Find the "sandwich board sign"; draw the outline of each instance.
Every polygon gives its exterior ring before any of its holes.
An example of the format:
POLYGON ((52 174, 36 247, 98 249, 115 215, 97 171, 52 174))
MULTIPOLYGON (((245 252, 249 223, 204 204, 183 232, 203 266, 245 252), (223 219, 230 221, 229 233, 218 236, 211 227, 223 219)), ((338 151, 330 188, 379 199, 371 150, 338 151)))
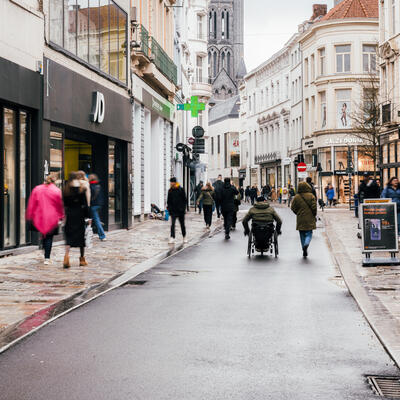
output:
POLYGON ((369 203, 364 202, 361 206, 362 228, 362 243, 363 253, 367 255, 363 262, 363 266, 390 265, 400 265, 400 260, 396 258, 396 253, 399 253, 398 239, 397 216, 397 204, 390 202, 369 203), (390 253, 391 258, 370 258, 372 252, 381 252, 390 253))

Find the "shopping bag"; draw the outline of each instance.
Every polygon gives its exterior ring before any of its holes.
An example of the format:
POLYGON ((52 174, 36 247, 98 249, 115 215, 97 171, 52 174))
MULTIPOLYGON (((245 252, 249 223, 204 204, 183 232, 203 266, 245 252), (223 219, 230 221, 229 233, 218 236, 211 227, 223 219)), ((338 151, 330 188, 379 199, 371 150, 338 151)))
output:
POLYGON ((87 224, 85 230, 85 247, 87 248, 91 248, 93 244, 93 232, 92 228, 90 224, 87 224))
POLYGON ((169 219, 169 211, 167 210, 165 210, 164 217, 165 221, 168 221, 169 219))

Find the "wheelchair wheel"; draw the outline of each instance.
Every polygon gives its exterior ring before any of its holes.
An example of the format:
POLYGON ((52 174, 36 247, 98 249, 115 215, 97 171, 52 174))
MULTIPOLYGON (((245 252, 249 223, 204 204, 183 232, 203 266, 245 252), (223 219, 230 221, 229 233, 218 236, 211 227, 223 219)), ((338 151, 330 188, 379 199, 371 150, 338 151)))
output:
POLYGON ((252 232, 250 232, 248 236, 248 251, 247 253, 249 258, 251 258, 252 244, 252 232))
POLYGON ((278 235, 276 231, 274 233, 274 246, 275 258, 277 258, 279 253, 278 244, 278 235))

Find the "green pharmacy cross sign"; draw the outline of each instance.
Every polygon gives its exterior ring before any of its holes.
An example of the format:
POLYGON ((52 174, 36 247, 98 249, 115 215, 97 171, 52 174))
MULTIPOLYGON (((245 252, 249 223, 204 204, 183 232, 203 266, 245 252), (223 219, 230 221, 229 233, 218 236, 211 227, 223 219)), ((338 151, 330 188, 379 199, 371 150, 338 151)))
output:
POLYGON ((191 99, 191 103, 179 104, 177 106, 177 110, 191 111, 191 116, 197 119, 199 112, 205 110, 205 103, 199 103, 198 98, 198 96, 192 96, 191 99))

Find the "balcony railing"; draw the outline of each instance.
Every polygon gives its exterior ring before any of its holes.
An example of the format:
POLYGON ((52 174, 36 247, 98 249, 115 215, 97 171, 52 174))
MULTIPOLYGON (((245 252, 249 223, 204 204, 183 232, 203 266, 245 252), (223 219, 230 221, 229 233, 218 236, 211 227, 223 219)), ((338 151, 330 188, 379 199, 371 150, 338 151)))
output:
POLYGON ((146 28, 142 25, 140 25, 140 48, 143 53, 148 57, 150 57, 149 37, 149 34, 146 28))
POLYGON ((152 36, 151 41, 151 52, 154 57, 154 63, 161 72, 172 82, 177 86, 177 67, 175 64, 166 53, 154 38, 152 36))

